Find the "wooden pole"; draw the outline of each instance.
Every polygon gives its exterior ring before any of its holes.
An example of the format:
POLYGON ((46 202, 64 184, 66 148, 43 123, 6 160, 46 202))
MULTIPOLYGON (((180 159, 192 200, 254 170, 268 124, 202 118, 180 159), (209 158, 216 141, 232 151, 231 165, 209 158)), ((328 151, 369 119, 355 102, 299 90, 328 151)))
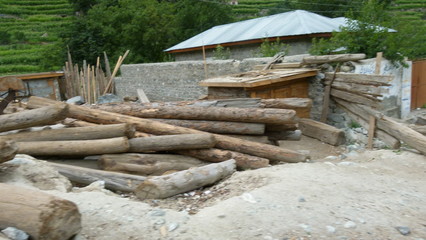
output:
POLYGON ((339 69, 339 64, 338 64, 335 69, 333 77, 330 84, 325 87, 323 104, 322 108, 322 112, 320 122, 326 123, 327 121, 328 113, 329 109, 329 105, 331 90, 332 84, 334 80, 339 69))

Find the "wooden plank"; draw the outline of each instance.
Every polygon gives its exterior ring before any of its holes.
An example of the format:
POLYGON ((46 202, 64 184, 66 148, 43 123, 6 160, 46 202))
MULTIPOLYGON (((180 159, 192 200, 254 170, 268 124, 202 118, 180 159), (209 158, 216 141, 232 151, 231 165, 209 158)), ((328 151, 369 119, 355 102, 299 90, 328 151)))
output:
POLYGON ((322 108, 322 112, 320 122, 326 123, 328 115, 331 89, 334 79, 335 81, 336 74, 339 69, 339 65, 338 64, 335 68, 335 70, 332 78, 330 82, 330 84, 326 85, 324 92, 323 104, 322 108))
POLYGON ((373 140, 375 128, 375 118, 374 116, 370 116, 369 119, 368 137, 368 141, 367 146, 368 149, 372 149, 373 147, 373 140))
POLYGON ((319 140, 328 144, 336 146, 343 144, 345 141, 345 135, 343 130, 334 127, 321 122, 316 121, 311 119, 304 118, 299 120, 299 127, 302 132, 302 134, 319 140))
POLYGON ((150 103, 150 101, 143 90, 144 89, 139 89, 141 88, 137 89, 137 94, 139 98, 139 101, 142 103, 150 103))
POLYGON ((376 55, 375 73, 376 74, 380 74, 381 64, 382 62, 383 52, 378 52, 376 55))
MULTIPOLYGON (((364 74, 344 73, 337 73, 334 81, 339 82, 354 83, 366 85, 381 86, 391 86, 390 82, 392 81, 393 77, 392 75, 386 75, 368 74, 364 74)), ((333 77, 333 73, 325 73, 325 84, 329 84, 329 82, 333 77)))
MULTIPOLYGON (((389 88, 384 88, 381 86, 374 86, 358 84, 354 83, 350 83, 338 81, 334 81, 331 86, 336 89, 346 91, 363 94, 375 96, 381 96, 384 94, 389 93, 389 88)), ((330 83, 330 81, 326 82, 327 87, 330 83)))
MULTIPOLYGON (((301 62, 282 62, 284 63, 279 63, 273 64, 271 65, 271 69, 278 69, 295 68, 299 68, 303 66, 301 62)), ((253 67, 253 70, 261 70, 266 66, 264 65, 257 65, 253 67)))
POLYGON ((336 98, 342 99, 346 101, 357 103, 369 106, 378 107, 378 101, 380 100, 368 98, 369 97, 364 95, 364 96, 352 93, 334 89, 331 90, 331 95, 336 98))

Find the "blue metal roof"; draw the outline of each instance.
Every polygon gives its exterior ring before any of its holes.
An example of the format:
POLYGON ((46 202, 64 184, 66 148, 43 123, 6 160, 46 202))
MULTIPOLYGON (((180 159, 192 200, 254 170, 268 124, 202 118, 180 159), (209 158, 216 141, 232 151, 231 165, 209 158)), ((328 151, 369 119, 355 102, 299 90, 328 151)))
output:
POLYGON ((291 36, 322 33, 330 33, 339 29, 339 27, 342 23, 341 19, 337 20, 306 11, 302 10, 296 10, 279 14, 253 19, 217 26, 203 32, 174 46, 165 50, 168 51, 178 50, 213 45, 236 42, 275 37, 291 36))

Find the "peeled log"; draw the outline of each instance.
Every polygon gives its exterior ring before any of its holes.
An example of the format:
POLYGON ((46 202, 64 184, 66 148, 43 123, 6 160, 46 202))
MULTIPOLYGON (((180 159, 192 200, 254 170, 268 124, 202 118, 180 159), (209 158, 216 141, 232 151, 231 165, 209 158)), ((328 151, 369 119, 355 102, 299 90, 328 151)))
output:
POLYGON ((180 107, 166 107, 168 106, 153 108, 147 108, 138 104, 122 104, 114 105, 111 104, 105 105, 92 106, 91 108, 95 109, 143 118, 153 118, 174 119, 197 120, 224 121, 244 122, 261 123, 272 123, 277 124, 294 122, 295 112, 294 110, 280 109, 274 109, 266 108, 262 109, 254 108, 241 108, 205 107, 188 107, 184 106, 180 107))
POLYGON ((145 177, 136 175, 114 172, 110 172, 106 171, 74 166, 63 164, 49 162, 49 164, 59 171, 58 172, 68 178, 70 181, 82 184, 86 184, 88 185, 96 181, 100 180, 105 182, 105 187, 109 189, 118 191, 131 192, 140 184, 147 178, 145 177))
MULTIPOLYGON (((69 117, 91 122, 107 124, 118 123, 127 123, 134 124, 138 131, 159 135, 181 134, 196 133, 206 133, 197 130, 174 126, 150 120, 94 109, 89 109, 82 106, 69 105, 69 117)), ((247 141, 221 135, 217 134, 214 134, 217 142, 216 147, 239 152, 269 159, 273 161, 296 162, 306 161, 307 157, 303 154, 291 150, 285 149, 275 146, 247 141)), ((57 101, 33 96, 29 100, 27 106, 31 108, 35 108, 53 104, 57 101)))
POLYGON ((208 185, 212 184, 230 175, 235 172, 236 166, 235 160, 232 159, 227 161, 219 163, 215 163, 200 167, 198 167, 162 176, 153 177, 146 180, 135 189, 135 193, 138 198, 143 200, 146 199, 163 199, 208 185))
POLYGON ((104 170, 122 172, 132 174, 145 175, 161 175, 168 171, 175 170, 179 171, 188 169, 188 168, 205 165, 206 163, 195 158, 190 157, 186 156, 169 154, 137 154, 130 153, 126 154, 110 154, 102 155, 98 160, 99 167, 104 170))
POLYGON ((39 109, 28 110, 4 115, 0 115, 0 132, 8 131, 17 129, 21 129, 31 127, 42 125, 46 125, 54 123, 65 118, 67 114, 68 110, 68 106, 64 103, 60 103, 55 101, 53 105, 43 107, 39 109))
POLYGON ((188 156, 191 156, 204 161, 212 162, 216 163, 226 161, 232 158, 235 160, 238 168, 243 170, 248 169, 256 169, 270 166, 269 165, 269 160, 265 158, 258 157, 245 154, 237 152, 217 149, 199 149, 195 150, 188 150, 176 151, 177 153, 188 156))
POLYGON ((0 140, 0 163, 8 161, 13 159, 17 153, 18 151, 18 146, 12 141, 6 141, 0 140))
POLYGON ((15 227, 27 233, 35 240, 61 240, 68 239, 80 232, 82 227, 81 222, 81 215, 77 207, 73 202, 39 191, 18 186, 0 183, 0 191, 3 195, 0 199, 0 230, 9 227, 15 227))
POLYGON ((115 138, 96 140, 85 140, 63 141, 48 141, 26 142, 20 142, 16 143, 19 149, 17 153, 23 154, 27 154, 33 156, 85 156, 102 154, 113 153, 121 153, 129 151, 129 143, 127 138, 123 137, 119 137, 115 138))
POLYGON ((361 60, 366 58, 366 54, 338 54, 334 55, 328 55, 316 56, 312 56, 304 57, 302 61, 302 64, 319 64, 333 62, 339 62, 354 61, 361 60))
POLYGON ((84 140, 105 139, 119 137, 127 137, 129 138, 134 137, 136 129, 132 125, 123 123, 124 124, 99 125, 87 127, 66 128, 62 129, 53 129, 31 132, 23 132, 2 136, 0 136, 0 140, 4 139, 11 140, 18 142, 41 141, 53 141, 80 140, 84 140))
POLYGON ((260 135, 264 133, 265 129, 265 124, 261 123, 252 123, 236 122, 214 121, 192 120, 163 119, 152 119, 152 120, 161 122, 177 126, 199 130, 213 133, 228 134, 239 134, 256 135, 260 135))
POLYGON ((129 152, 135 153, 144 152, 162 151, 175 150, 198 149, 208 148, 212 148, 216 144, 216 140, 212 134, 204 133, 202 134, 187 134, 171 135, 157 136, 138 138, 134 138, 129 140, 130 147, 129 152))
POLYGON ((345 141, 345 135, 343 130, 334 127, 321 122, 316 121, 311 119, 299 119, 299 126, 302 134, 319 140, 328 144, 336 146, 343 144, 345 141))

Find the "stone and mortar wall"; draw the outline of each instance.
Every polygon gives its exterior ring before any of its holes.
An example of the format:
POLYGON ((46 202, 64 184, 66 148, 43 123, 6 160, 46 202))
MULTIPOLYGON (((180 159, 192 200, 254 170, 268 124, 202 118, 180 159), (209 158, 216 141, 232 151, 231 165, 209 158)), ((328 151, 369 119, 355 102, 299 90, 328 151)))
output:
MULTIPOLYGON (((207 87, 201 87, 197 84, 206 78, 203 61, 184 61, 180 62, 174 62, 121 65, 121 77, 116 79, 116 92, 119 97, 132 96, 137 96, 136 90, 139 88, 143 90, 150 101, 168 101, 191 100, 197 99, 207 94, 207 87)), ((272 58, 258 58, 254 59, 246 59, 241 61, 235 60, 212 60, 206 61, 207 69, 207 77, 214 77, 243 72, 251 70, 253 66, 266 63, 272 58)))

